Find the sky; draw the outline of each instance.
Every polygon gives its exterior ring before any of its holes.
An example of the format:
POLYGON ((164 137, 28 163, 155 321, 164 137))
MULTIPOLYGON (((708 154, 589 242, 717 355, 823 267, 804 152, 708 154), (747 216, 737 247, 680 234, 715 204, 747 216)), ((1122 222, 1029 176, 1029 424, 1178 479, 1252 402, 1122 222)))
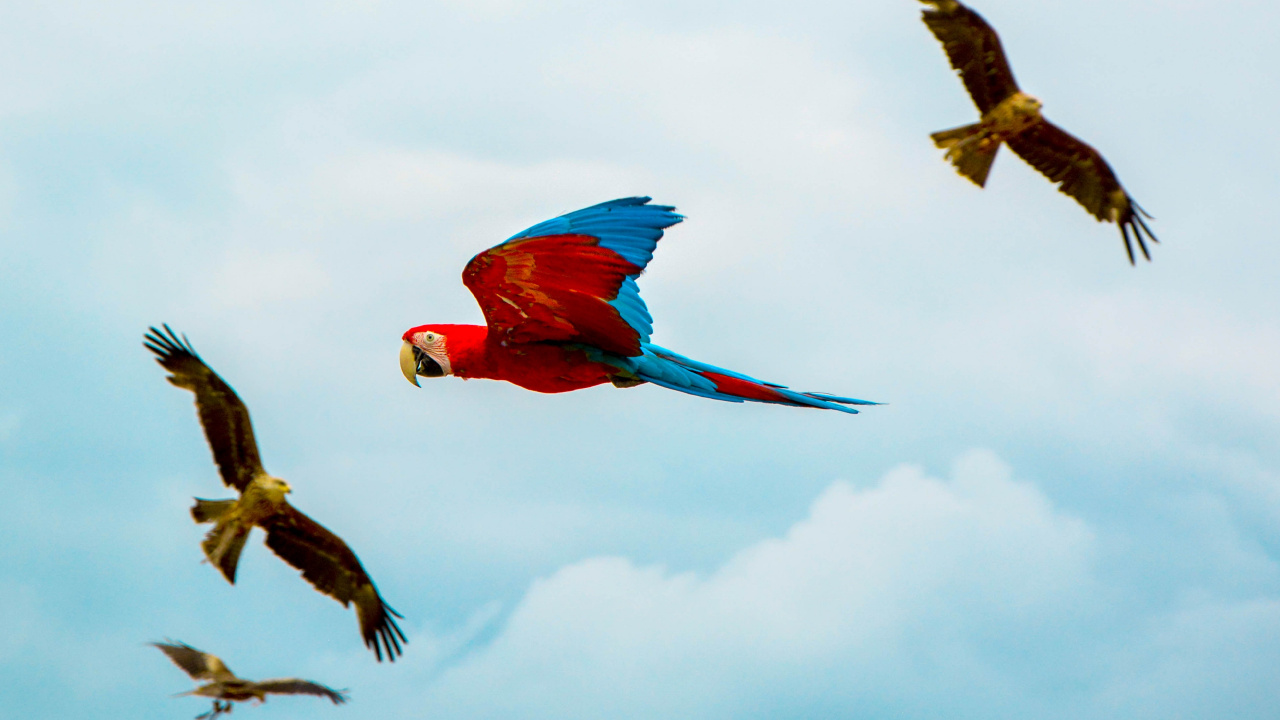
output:
POLYGON ((1274 3, 1122 0, 985 1, 976 7, 998 30, 1022 88, 1043 100, 1045 115, 1103 151, 1130 193, 1155 216, 1153 262, 1129 266, 1115 226, 1099 224, 1014 155, 1002 152, 983 191, 955 175, 927 135, 977 118, 913 0, 758 2, 457 1, 197 4, 117 1, 7 4, 0 9, 0 626, 1 718, 185 718, 207 710, 186 676, 146 643, 173 637, 219 655, 243 677, 301 676, 351 691, 350 705, 283 697, 236 714, 261 718, 1238 718, 1274 716, 1280 697, 1280 365, 1280 148, 1274 3), (688 216, 667 233, 639 286, 655 319, 654 341, 688 356, 793 387, 888 402, 858 414, 715 402, 650 386, 542 395, 502 383, 444 378, 408 385, 396 367, 401 333, 416 324, 483 320, 459 276, 470 256, 535 223, 600 201, 646 194, 688 216), (233 587, 203 562, 190 498, 225 497, 187 393, 171 387, 140 342, 148 326, 169 322, 249 404, 267 469, 294 485, 293 504, 348 540, 402 621, 410 641, 400 662, 378 664, 360 642, 353 613, 313 590, 253 536, 233 587))

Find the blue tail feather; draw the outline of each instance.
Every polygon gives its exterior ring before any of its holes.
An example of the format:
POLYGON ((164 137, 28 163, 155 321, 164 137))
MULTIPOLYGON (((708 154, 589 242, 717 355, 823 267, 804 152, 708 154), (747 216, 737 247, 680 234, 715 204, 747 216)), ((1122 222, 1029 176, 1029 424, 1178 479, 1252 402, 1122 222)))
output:
POLYGON ((593 359, 610 364, 632 377, 666 388, 701 397, 739 403, 746 401, 772 403, 828 409, 857 415, 858 410, 847 405, 876 405, 880 403, 822 393, 797 392, 780 385, 760 381, 746 375, 690 359, 661 347, 646 342, 641 345, 642 355, 635 357, 608 356, 598 351, 588 350, 593 359), (704 376, 705 371, 767 387, 782 396, 785 400, 774 401, 746 398, 719 392, 714 381, 704 376))

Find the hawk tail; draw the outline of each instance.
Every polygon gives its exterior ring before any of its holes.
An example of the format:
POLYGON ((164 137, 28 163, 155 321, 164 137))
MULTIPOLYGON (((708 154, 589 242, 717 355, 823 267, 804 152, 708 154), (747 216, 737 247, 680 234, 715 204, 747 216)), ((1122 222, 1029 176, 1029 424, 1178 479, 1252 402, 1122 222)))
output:
POLYGON ((208 561, 218 567, 228 582, 234 584, 238 562, 242 550, 253 527, 252 524, 239 521, 233 518, 223 518, 212 528, 201 543, 208 561))
POLYGON ((196 503, 190 510, 196 523, 214 522, 220 518, 236 504, 236 500, 210 500, 195 498, 196 503))
POLYGON ((1001 142, 985 132, 981 123, 972 124, 934 133, 930 136, 937 147, 946 150, 945 158, 953 164, 959 174, 969 179, 979 186, 983 187, 1000 146, 1001 142))

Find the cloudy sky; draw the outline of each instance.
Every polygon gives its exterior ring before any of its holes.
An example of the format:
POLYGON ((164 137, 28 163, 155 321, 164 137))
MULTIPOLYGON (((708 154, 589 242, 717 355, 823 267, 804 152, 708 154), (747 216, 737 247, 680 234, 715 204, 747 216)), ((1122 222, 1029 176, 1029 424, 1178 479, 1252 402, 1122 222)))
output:
POLYGON ((352 690, 349 707, 288 697, 243 712, 266 718, 1244 718, 1274 713, 1280 694, 1280 197, 1276 34, 1280 13, 1274 3, 1122 0, 985 1, 978 9, 1000 30, 1022 86, 1045 101, 1045 114, 1103 150, 1133 195, 1157 217, 1154 262, 1130 268, 1114 226, 1099 224, 1007 151, 980 192, 945 165, 927 133, 972 121, 976 114, 911 0, 615 3, 583 0, 180 4, 124 1, 9 4, 0 9, 0 661, 0 718, 185 718, 207 709, 206 700, 170 698, 191 683, 146 642, 171 636, 218 654, 245 677, 298 675, 352 690), (411 388, 395 365, 400 333, 414 324, 482 320, 458 275, 469 256, 538 221, 610 198, 643 193, 689 217, 667 234, 640 286, 655 318, 655 342, 702 360, 796 387, 889 402, 859 415, 709 401, 649 386, 544 396, 504 384, 441 378, 411 388), (250 405, 268 469, 294 484, 294 503, 351 542, 411 637, 402 662, 378 665, 360 643, 353 614, 316 593, 255 539, 247 547, 235 588, 202 562, 190 497, 224 497, 187 393, 172 389, 140 343, 148 324, 179 328, 250 405))

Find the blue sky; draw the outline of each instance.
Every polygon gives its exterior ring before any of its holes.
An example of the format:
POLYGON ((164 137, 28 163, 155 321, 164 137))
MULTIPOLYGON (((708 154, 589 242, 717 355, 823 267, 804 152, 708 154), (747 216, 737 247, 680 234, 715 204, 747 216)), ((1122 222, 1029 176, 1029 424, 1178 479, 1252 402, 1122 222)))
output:
POLYGON ((145 642, 172 636, 218 654, 246 677, 298 675, 352 690, 349 707, 286 697, 244 712, 260 717, 600 718, 1259 717, 1275 712, 1280 669, 1280 272, 1275 5, 1260 3, 988 0, 977 8, 1000 30, 1022 88, 1044 100, 1046 115, 1104 151, 1129 191, 1156 216, 1154 262, 1130 268, 1113 225, 1100 225, 1007 151, 981 192, 949 170, 927 133, 972 121, 976 114, 912 2, 674 3, 476 2, 177 5, 147 2, 10 4, 0 20, 0 483, 0 676, 24 691, 0 704, 0 718, 185 718, 204 710, 183 675, 145 642), (400 333, 417 323, 481 321, 459 275, 469 256, 544 218, 634 193, 676 206, 689 218, 666 235, 639 286, 655 318, 654 341, 695 358, 793 386, 890 402, 859 415, 713 402, 652 387, 543 396, 504 384, 446 379, 409 386, 395 366, 400 333), (171 388, 140 343, 147 325, 177 327, 250 404, 267 468, 294 484, 293 503, 350 541, 411 635, 403 661, 380 667, 360 644, 354 619, 253 539, 234 589, 202 562, 189 498, 223 496, 188 395, 171 388))

